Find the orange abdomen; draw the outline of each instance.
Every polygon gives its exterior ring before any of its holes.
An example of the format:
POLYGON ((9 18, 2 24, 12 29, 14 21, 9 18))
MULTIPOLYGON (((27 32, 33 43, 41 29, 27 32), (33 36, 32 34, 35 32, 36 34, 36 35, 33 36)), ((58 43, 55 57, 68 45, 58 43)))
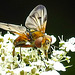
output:
POLYGON ((23 34, 21 35, 17 38, 14 40, 14 45, 16 46, 18 44, 22 44, 29 40, 31 40, 26 36, 28 35, 23 34))

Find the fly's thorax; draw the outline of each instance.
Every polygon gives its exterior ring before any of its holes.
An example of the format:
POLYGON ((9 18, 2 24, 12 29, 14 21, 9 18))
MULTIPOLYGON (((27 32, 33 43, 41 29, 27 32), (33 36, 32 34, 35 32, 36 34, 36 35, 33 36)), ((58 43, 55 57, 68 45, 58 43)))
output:
POLYGON ((39 31, 34 31, 36 32, 32 32, 31 35, 32 39, 35 40, 40 37, 44 36, 44 34, 43 33, 39 31))

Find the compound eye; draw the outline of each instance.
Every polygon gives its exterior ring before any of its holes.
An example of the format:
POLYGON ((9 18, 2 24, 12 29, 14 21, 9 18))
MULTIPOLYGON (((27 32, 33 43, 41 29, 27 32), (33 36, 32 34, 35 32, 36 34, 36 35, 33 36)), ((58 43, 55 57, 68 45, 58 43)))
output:
POLYGON ((41 45, 43 37, 40 37, 36 39, 35 42, 35 46, 39 48, 41 47, 41 45))

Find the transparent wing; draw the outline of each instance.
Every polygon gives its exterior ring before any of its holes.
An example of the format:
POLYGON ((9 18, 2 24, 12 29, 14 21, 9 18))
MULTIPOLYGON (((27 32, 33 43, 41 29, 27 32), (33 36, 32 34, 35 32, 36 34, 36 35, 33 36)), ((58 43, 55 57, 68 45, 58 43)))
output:
POLYGON ((46 6, 40 5, 37 6, 33 9, 29 15, 26 20, 25 25, 27 28, 32 29, 43 32, 44 34, 45 32, 46 25, 47 19, 47 11, 45 7, 46 6))
POLYGON ((2 23, 0 21, 0 28, 2 28, 2 29, 14 32, 21 33, 25 33, 26 29, 24 26, 21 26, 12 24, 2 23))

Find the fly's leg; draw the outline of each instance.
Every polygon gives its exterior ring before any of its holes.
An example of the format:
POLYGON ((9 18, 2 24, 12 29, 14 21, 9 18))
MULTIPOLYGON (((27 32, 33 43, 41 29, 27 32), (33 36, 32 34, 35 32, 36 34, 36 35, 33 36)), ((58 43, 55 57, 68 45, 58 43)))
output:
POLYGON ((47 60, 48 62, 48 52, 49 51, 45 50, 44 53, 46 57, 45 57, 47 60))
POLYGON ((21 48, 20 46, 20 58, 22 62, 22 57, 21 48))
POLYGON ((39 50, 38 51, 38 55, 40 55, 41 59, 43 62, 46 68, 47 68, 47 66, 45 62, 43 57, 41 55, 42 52, 39 50))
POLYGON ((15 51, 15 47, 14 47, 12 52, 13 58, 13 63, 14 65, 14 61, 15 51))
MULTIPOLYGON (((21 47, 25 48, 32 47, 34 47, 32 45, 28 45, 22 44, 18 44, 14 47, 20 47, 20 59, 22 62, 22 54, 21 47)), ((13 56, 14 56, 15 53, 14 52, 13 50, 13 54, 14 53, 13 56)))

